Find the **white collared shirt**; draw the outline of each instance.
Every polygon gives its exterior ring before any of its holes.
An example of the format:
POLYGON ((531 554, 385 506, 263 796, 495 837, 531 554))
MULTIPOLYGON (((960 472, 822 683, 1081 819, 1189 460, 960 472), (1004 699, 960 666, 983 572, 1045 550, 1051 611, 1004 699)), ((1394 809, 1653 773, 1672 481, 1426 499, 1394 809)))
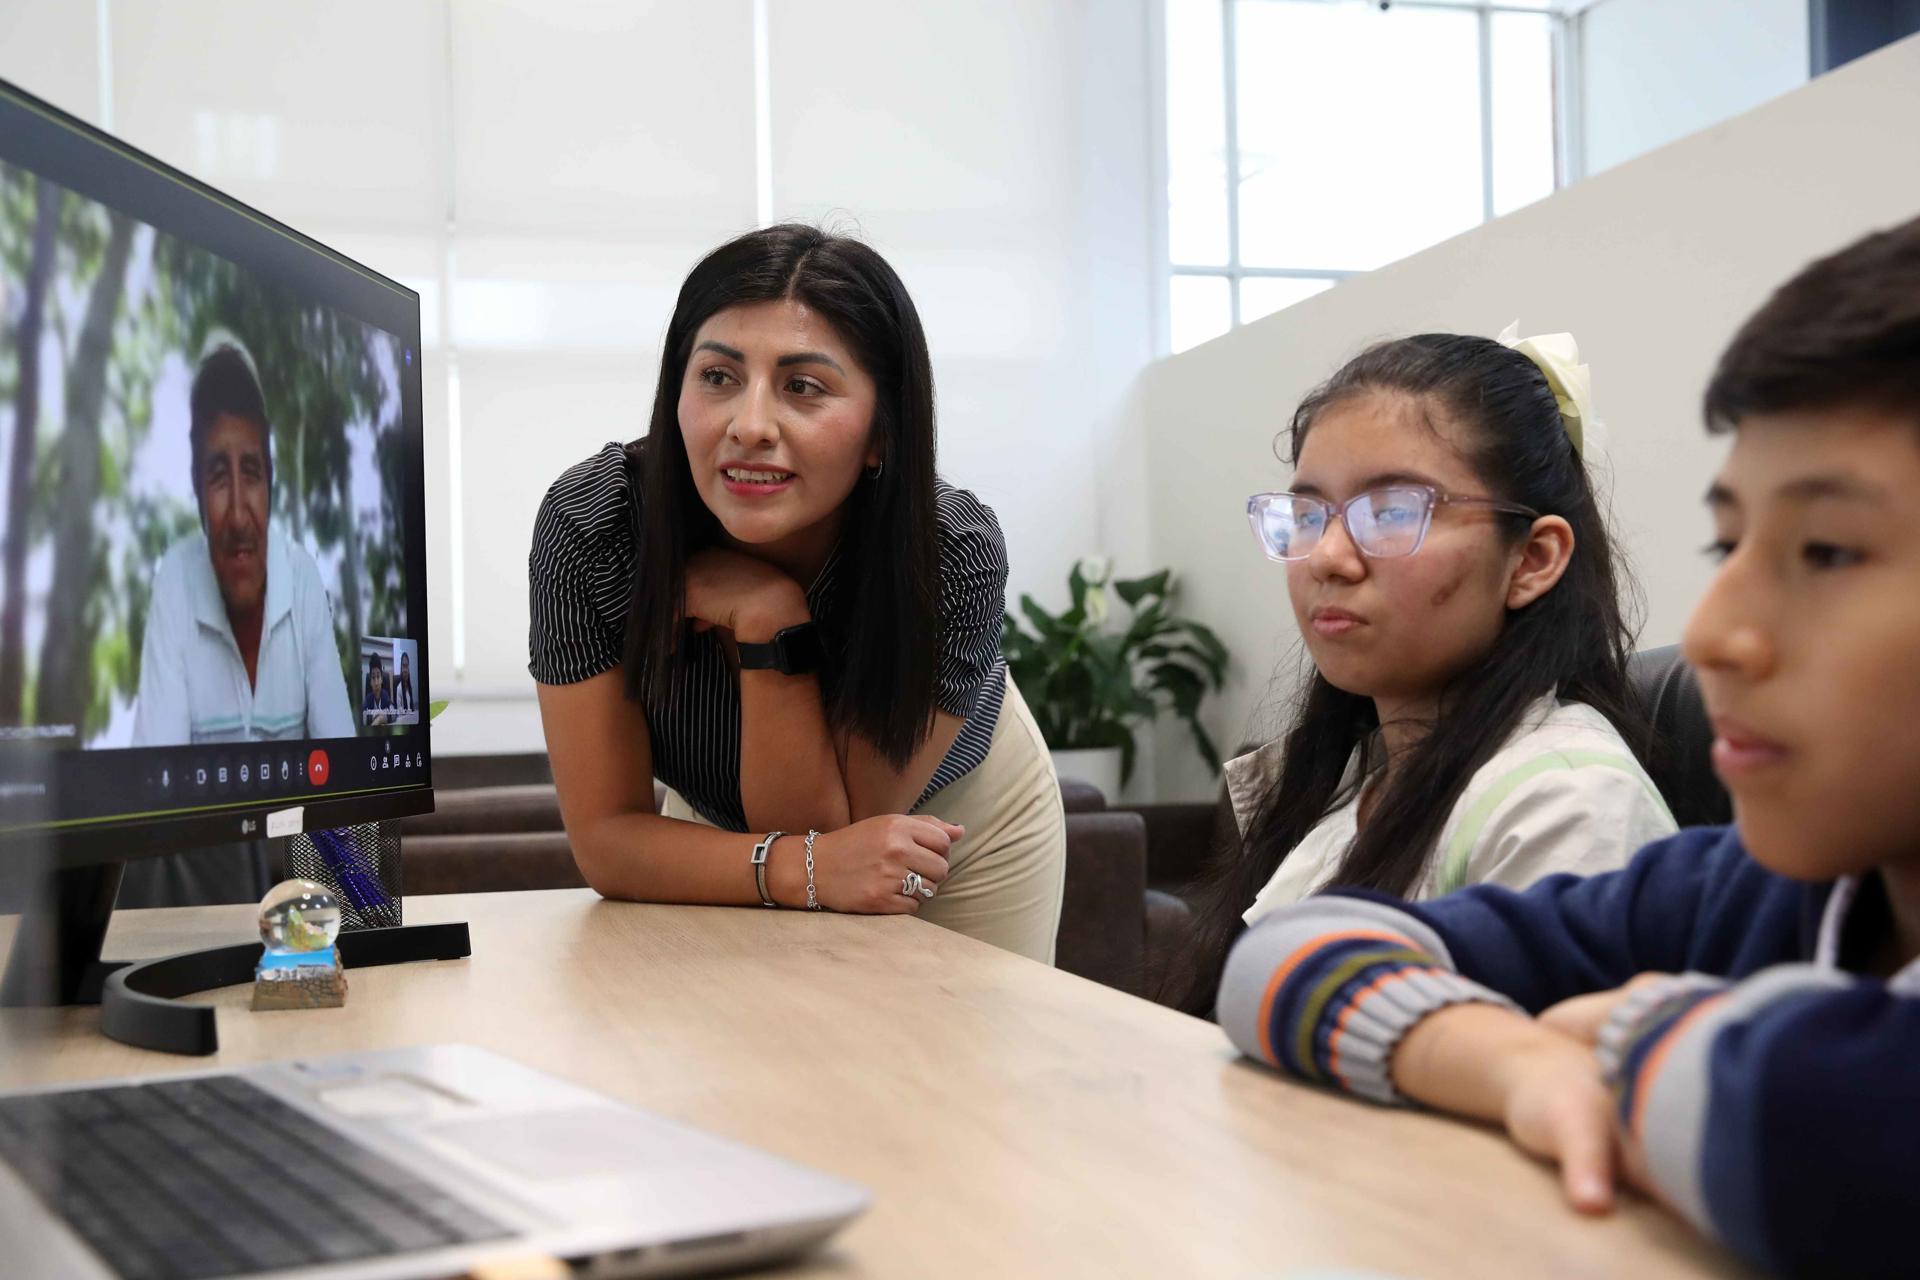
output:
POLYGON ((268 521, 266 599, 255 678, 251 684, 212 567, 204 531, 180 540, 166 551, 155 574, 143 644, 133 735, 133 746, 347 737, 357 732, 333 626, 330 600, 314 561, 304 548, 286 539, 276 521, 268 521))
MULTIPOLYGON (((1544 697, 1532 704, 1499 750, 1472 775, 1456 803, 1410 899, 1428 899, 1471 884, 1492 883, 1518 889, 1559 871, 1585 875, 1621 868, 1639 848, 1678 829, 1663 799, 1611 722, 1589 705, 1544 697)), ((1358 792, 1328 814, 1292 850, 1243 916, 1250 923, 1279 906, 1298 901, 1325 887, 1357 833, 1358 792)), ((1268 790, 1278 779, 1283 740, 1226 764, 1227 790, 1243 837, 1268 790)), ((1342 788, 1352 786, 1361 763, 1358 750, 1349 761, 1342 788)))

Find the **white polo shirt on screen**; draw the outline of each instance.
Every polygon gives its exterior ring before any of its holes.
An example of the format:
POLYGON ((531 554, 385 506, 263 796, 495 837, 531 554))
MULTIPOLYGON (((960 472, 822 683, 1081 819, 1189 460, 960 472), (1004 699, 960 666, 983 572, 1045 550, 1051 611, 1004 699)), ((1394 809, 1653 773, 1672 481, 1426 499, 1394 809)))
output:
POLYGON ((349 737, 357 732, 332 623, 331 604, 316 564, 305 549, 285 538, 276 522, 268 521, 266 599, 255 681, 250 684, 212 567, 204 531, 180 540, 165 553, 155 576, 142 650, 133 736, 135 746, 349 737))

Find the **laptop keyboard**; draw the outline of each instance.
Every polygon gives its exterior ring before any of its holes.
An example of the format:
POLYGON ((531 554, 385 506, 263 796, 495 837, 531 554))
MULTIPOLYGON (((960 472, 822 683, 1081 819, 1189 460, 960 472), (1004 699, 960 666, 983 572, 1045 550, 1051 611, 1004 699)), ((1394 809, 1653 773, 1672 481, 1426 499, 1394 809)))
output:
POLYGON ((393 1162, 337 1134, 244 1079, 229 1077, 0 1097, 0 1157, 124 1280, 183 1280, 241 1275, 505 1238, 509 1229, 393 1162))

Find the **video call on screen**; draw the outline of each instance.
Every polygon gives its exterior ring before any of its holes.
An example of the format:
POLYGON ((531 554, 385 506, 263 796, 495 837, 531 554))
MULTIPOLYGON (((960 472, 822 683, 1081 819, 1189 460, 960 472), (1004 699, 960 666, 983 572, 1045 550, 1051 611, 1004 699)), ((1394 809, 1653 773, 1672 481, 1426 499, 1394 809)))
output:
MULTIPOLYGON (((105 792, 79 807, 104 814, 291 795, 354 781, 397 782, 422 772, 426 695, 410 533, 409 485, 418 486, 417 354, 407 339, 0 156, 0 776, 0 828, 12 808, 62 787, 58 816, 76 814, 75 779, 99 779, 105 792), (97 764, 78 773, 48 760, 77 754, 97 764)), ((256 239, 280 233, 245 225, 256 239)))

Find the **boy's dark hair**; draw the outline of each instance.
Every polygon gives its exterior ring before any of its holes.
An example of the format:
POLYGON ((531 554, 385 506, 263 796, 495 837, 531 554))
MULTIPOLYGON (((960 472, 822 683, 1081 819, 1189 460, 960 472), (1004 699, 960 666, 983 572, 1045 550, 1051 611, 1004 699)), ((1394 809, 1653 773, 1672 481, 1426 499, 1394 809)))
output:
POLYGON ((1920 217, 1874 234, 1812 263, 1785 284, 1742 326, 1721 358, 1704 395, 1705 415, 1710 431, 1726 431, 1750 414, 1866 405, 1920 415, 1920 217))
POLYGON ((201 361, 190 388, 190 462, 193 493, 199 493, 202 455, 207 432, 221 415, 230 415, 256 424, 260 428, 269 495, 273 477, 272 436, 262 390, 246 357, 232 344, 220 344, 201 361))
MULTIPOLYGON (((1335 404, 1380 391, 1414 398, 1427 415, 1461 425, 1463 454, 1492 496, 1565 518, 1572 527, 1576 547, 1563 577, 1541 597, 1509 614, 1490 652, 1446 686, 1435 725, 1396 765, 1368 821, 1341 858, 1330 885, 1365 888, 1404 897, 1417 886, 1454 806, 1473 773, 1495 753, 1533 702, 1548 694, 1587 704, 1609 719, 1638 754, 1646 755, 1652 731, 1625 675, 1634 635, 1621 602, 1615 566, 1618 557, 1581 457, 1572 445, 1553 391, 1539 368, 1526 356, 1482 336, 1424 334, 1377 344, 1357 356, 1301 403, 1292 420, 1290 461, 1297 465, 1305 438, 1320 415, 1335 404)), ((1243 849, 1230 840, 1220 852, 1197 900, 1196 981, 1180 1002, 1193 1013, 1209 1012, 1228 948, 1243 926, 1240 916, 1288 854, 1327 813, 1355 794, 1342 780, 1351 753, 1370 745, 1379 722, 1372 699, 1338 689, 1315 670, 1298 693, 1293 727, 1286 736, 1281 774, 1249 822, 1243 849)), ((1507 538, 1522 538, 1531 524, 1525 517, 1505 517, 1507 538)), ((1361 785, 1380 763, 1367 758, 1361 785)))
POLYGON ((930 733, 935 707, 938 580, 934 392, 930 358, 921 321, 902 281, 881 255, 864 243, 801 224, 783 224, 744 234, 707 254, 684 282, 667 329, 648 437, 627 447, 627 463, 637 497, 638 557, 623 659, 629 696, 656 705, 669 698, 675 666, 685 661, 683 605, 686 560, 719 539, 719 524, 694 486, 678 417, 681 386, 700 326, 728 307, 787 299, 803 303, 831 324, 876 384, 872 439, 881 461, 880 474, 860 479, 846 502, 838 560, 847 624, 822 637, 837 660, 820 673, 828 723, 836 732, 857 731, 899 768, 930 733))

